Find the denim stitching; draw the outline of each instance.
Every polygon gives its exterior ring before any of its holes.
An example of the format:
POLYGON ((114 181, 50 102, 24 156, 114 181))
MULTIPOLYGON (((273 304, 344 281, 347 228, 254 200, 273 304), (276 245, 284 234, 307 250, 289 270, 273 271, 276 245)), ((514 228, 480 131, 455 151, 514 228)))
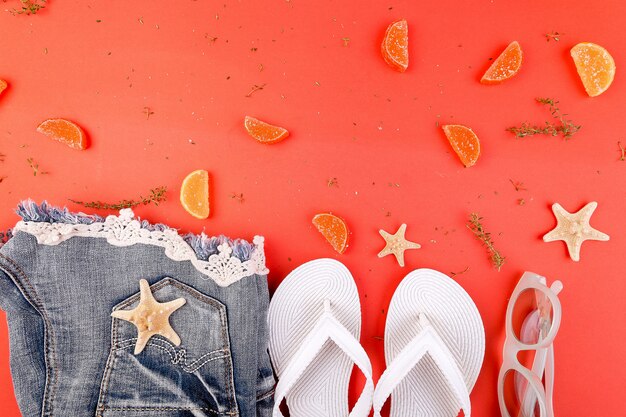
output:
POLYGON ((146 411, 165 411, 188 410, 202 410, 207 411, 211 414, 218 415, 239 416, 238 412, 217 412, 209 408, 203 407, 184 408, 172 407, 161 407, 157 408, 143 407, 108 407, 104 408, 97 408, 100 412, 108 410, 115 411, 135 411, 139 412, 146 411))
MULTIPOLYGON (((125 339, 118 342, 114 345, 117 346, 126 345, 131 342, 136 342, 137 338, 131 338, 129 339, 125 339)), ((117 350, 117 349, 118 348, 114 349, 117 350)), ((128 346, 123 346, 126 347, 128 346)))
MULTIPOLYGON (((164 283, 157 289, 163 288, 168 283, 188 293, 201 301, 211 304, 217 307, 220 315, 223 345, 223 350, 230 352, 230 345, 228 331, 228 324, 225 312, 226 308, 223 304, 195 290, 193 290, 173 279, 168 277, 161 281, 164 283)), ((226 387, 230 404, 229 405, 231 409, 233 408, 238 411, 238 407, 236 401, 234 401, 234 395, 233 391, 234 385, 234 379, 232 361, 232 354, 227 358, 228 366, 224 367, 224 380, 230 382, 226 387)), ((160 286, 158 282, 156 286, 160 286)))
MULTIPOLYGON (((173 365, 180 365, 183 370, 188 373, 192 373, 199 369, 206 364, 214 360, 226 358, 230 352, 220 349, 206 353, 190 363, 187 363, 187 360, 186 356, 187 352, 184 348, 177 351, 176 350, 173 345, 169 344, 166 340, 155 339, 148 342, 146 346, 153 346, 166 352, 170 357, 173 365), (221 354, 221 356, 209 357, 217 354, 221 354), (160 345, 161 341, 165 345, 160 345)), ((131 338, 119 342, 113 350, 124 350, 134 345, 138 338, 131 338)))
POLYGON ((275 388, 271 388, 269 391, 259 396, 257 396, 257 402, 261 401, 269 397, 273 396, 275 392, 275 388))
MULTIPOLYGON (((226 307, 223 304, 216 300, 203 294, 196 290, 182 284, 170 277, 166 277, 151 286, 152 291, 155 292, 159 290, 168 285, 171 285, 181 290, 186 292, 195 298, 218 309, 222 309, 222 307, 226 307)), ((138 293, 129 298, 121 304, 119 305, 119 309, 127 307, 135 302, 139 297, 138 293)))
MULTIPOLYGON (((116 355, 114 355, 110 352, 106 363, 105 368, 102 379, 98 401, 98 409, 104 410, 104 405, 105 399, 107 395, 111 372, 112 372, 116 359, 116 355)), ((115 340, 117 337, 117 323, 115 319, 111 318, 112 323, 111 328, 111 350, 115 344, 115 340)))
MULTIPOLYGON (((271 379, 270 387, 259 394, 257 390, 257 407, 259 407, 258 403, 274 396, 276 385, 276 381, 273 370, 272 374, 265 376, 262 380, 261 384, 264 388, 268 380, 271 379)), ((267 278, 257 275, 256 286, 258 300, 261 300, 269 296, 267 285, 267 278)), ((267 316, 263 317, 259 314, 258 321, 258 325, 259 327, 267 325, 267 316)), ((262 353, 269 358, 269 353, 267 350, 267 344, 262 353)), ((258 390, 259 381, 257 377, 257 388, 258 390)), ((267 326, 264 333, 268 332, 267 326)), ((270 362, 270 368, 271 366, 271 360, 270 362)))
MULTIPOLYGON (((228 329, 227 320, 225 313, 226 308, 224 304, 212 298, 207 296, 192 288, 185 285, 170 277, 166 277, 155 284, 151 286, 152 291, 158 291, 169 284, 187 293, 200 301, 215 307, 219 311, 221 325, 223 345, 223 350, 229 353, 223 357, 228 361, 224 371, 224 380, 231 380, 226 386, 228 394, 229 407, 235 411, 219 413, 211 410, 206 409, 216 415, 225 415, 238 416, 239 414, 237 405, 233 395, 234 381, 232 362, 232 357, 227 329, 228 329)), ((147 408, 126 408, 106 407, 104 404, 109 386, 110 378, 114 365, 116 355, 109 355, 110 363, 107 361, 103 378, 98 404, 98 411, 111 410, 146 411, 166 411, 169 409, 147 408)), ((119 320, 112 319, 111 336, 111 341, 112 351, 117 351, 113 347, 132 339, 126 339, 116 343, 119 320)), ((127 307, 135 302, 139 298, 139 294, 135 294, 118 305, 118 310, 127 307)), ((171 410, 190 410, 193 408, 173 408, 171 410)), ((157 346, 151 340, 151 344, 157 346)))
MULTIPOLYGON (((189 368, 185 365, 181 365, 181 367, 185 372, 189 373, 193 373, 198 369, 205 364, 215 360, 222 359, 227 357, 227 355, 224 355, 216 357, 207 360, 201 365, 194 368, 189 368)), ((180 360, 175 353, 174 356, 168 349, 155 344, 152 346, 168 353, 171 359, 172 364, 178 365, 180 360)))
MULTIPOLYGON (((230 404, 230 408, 233 409, 234 408, 238 413, 238 407, 233 390, 235 385, 234 378, 233 366, 232 361, 232 354, 227 358, 228 366, 224 367, 225 380, 227 380, 231 383, 226 383, 226 387, 230 404)), ((230 352, 230 341, 228 331, 228 325, 225 308, 220 310, 220 316, 222 324, 222 339, 224 342, 223 348, 229 352, 230 352)))
POLYGON ((34 288, 28 277, 18 264, 12 258, 0 253, 0 257, 9 262, 23 279, 32 293, 32 296, 24 290, 22 284, 10 271, 6 271, 19 288, 22 293, 29 302, 33 305, 44 320, 44 349, 46 353, 44 357, 46 361, 47 374, 47 378, 44 390, 44 400, 42 414, 52 416, 52 403, 55 396, 55 392, 58 382, 58 370, 56 366, 56 353, 54 343, 54 332, 49 318, 41 300, 34 288), (48 385, 52 379, 52 386, 48 385))
POLYGON ((203 355, 191 363, 187 365, 186 356, 186 351, 184 348, 179 350, 177 353, 173 346, 169 345, 167 341, 158 339, 156 339, 148 343, 148 344, 159 348, 167 350, 168 353, 172 358, 174 364, 178 364, 182 361, 184 361, 183 367, 186 367, 190 369, 193 368, 193 370, 188 372, 193 372, 198 369, 206 363, 212 360, 221 358, 230 353, 226 350, 222 349, 209 352, 203 355), (200 362, 205 358, 220 353, 223 355, 212 359, 204 360, 201 365, 195 365, 200 362), (164 342, 166 345, 161 345, 156 342, 164 342))

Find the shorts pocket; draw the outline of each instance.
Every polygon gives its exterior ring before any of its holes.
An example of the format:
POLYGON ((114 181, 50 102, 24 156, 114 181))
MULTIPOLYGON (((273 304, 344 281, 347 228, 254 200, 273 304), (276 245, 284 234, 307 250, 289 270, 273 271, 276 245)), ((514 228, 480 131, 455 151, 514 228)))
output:
MULTIPOLYGON (((220 302, 175 279, 166 277, 151 285, 152 294, 157 301, 166 302, 182 297, 187 302, 170 316, 170 324, 182 340, 179 347, 166 338, 156 335, 151 338, 142 352, 137 355, 133 353, 137 339, 137 329, 134 324, 124 320, 112 318, 111 347, 101 386, 96 417, 118 417, 131 415, 170 416, 234 416, 238 415, 234 391, 233 371, 229 340, 226 307, 220 302)), ((138 292, 114 306, 113 310, 131 310, 137 306, 140 296, 138 292)))

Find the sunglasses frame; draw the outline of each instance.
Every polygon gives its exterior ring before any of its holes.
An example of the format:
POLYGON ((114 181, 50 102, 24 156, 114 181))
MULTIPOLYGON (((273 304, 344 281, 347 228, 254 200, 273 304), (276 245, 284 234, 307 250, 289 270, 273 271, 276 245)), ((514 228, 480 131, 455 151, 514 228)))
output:
MULTIPOLYGON (((562 315, 561 305, 557 295, 563 288, 561 281, 554 281, 551 287, 546 286, 546 278, 531 272, 525 272, 520 279, 512 294, 507 307, 506 316, 506 337, 503 350, 503 363, 500 370, 498 380, 498 397, 502 417, 512 417, 509 413, 504 396, 504 388, 505 378, 508 373, 514 371, 523 376, 528 382, 528 386, 532 388, 536 396, 540 411, 540 417, 553 417, 552 399, 547 397, 545 388, 540 377, 521 364, 518 359, 518 352, 524 351, 548 349, 552 352, 552 344, 559 329, 562 315), (539 291, 549 300, 552 306, 553 314, 551 326, 545 338, 533 344, 524 343, 517 338, 513 330, 513 316, 514 308, 522 292, 529 289, 539 291)), ((549 390, 551 398, 551 382, 549 390)))

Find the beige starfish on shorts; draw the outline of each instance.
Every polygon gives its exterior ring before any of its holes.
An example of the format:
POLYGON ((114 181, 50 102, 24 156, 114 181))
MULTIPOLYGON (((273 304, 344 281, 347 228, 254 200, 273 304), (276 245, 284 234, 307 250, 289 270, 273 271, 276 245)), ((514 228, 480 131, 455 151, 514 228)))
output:
POLYGON ((141 353, 152 336, 159 335, 169 340, 176 346, 181 345, 181 339, 171 326, 169 322, 170 315, 186 303, 185 298, 179 298, 169 302, 161 303, 156 300, 152 294, 149 284, 144 278, 139 281, 140 287, 140 301, 136 308, 132 310, 121 310, 113 311, 110 316, 130 322, 135 325, 138 331, 138 336, 134 352, 135 355, 141 353))
POLYGON ((395 234, 391 234, 381 229, 379 232, 387 244, 382 251, 378 254, 378 257, 383 257, 390 254, 393 254, 401 267, 405 267, 404 258, 404 251, 410 249, 418 249, 422 246, 420 245, 405 239, 406 224, 402 224, 395 234))
POLYGON ((562 240, 567 244, 568 251, 570 256, 573 261, 579 261, 581 246, 584 241, 588 240, 609 241, 609 236, 595 229, 590 226, 590 218, 597 206, 597 202, 591 202, 575 213, 569 213, 558 203, 553 204, 552 209, 557 221, 557 225, 554 229, 543 236, 543 241, 548 242, 562 240))

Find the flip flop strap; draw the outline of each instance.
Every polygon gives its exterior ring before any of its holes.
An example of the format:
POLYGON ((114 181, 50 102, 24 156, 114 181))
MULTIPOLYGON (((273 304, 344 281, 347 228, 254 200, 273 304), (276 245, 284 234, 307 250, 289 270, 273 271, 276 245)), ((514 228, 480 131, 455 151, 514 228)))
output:
POLYGON ((366 352, 351 332, 346 329, 329 311, 325 311, 312 330, 303 340, 300 347, 293 356, 278 381, 275 392, 275 402, 273 410, 273 417, 284 417, 279 409, 280 405, 290 390, 302 376, 308 367, 318 355, 327 340, 332 340, 341 350, 347 354, 364 375, 366 380, 364 388, 348 417, 368 417, 371 407, 374 388, 371 363, 366 352))
POLYGON ((394 390, 417 364, 422 360, 428 352, 441 371, 448 385, 459 401, 465 417, 471 417, 471 405, 468 390, 462 373, 456 363, 452 354, 431 324, 426 324, 420 333, 404 347, 383 373, 377 384, 373 399, 374 417, 380 417, 380 412, 384 404, 394 390))

